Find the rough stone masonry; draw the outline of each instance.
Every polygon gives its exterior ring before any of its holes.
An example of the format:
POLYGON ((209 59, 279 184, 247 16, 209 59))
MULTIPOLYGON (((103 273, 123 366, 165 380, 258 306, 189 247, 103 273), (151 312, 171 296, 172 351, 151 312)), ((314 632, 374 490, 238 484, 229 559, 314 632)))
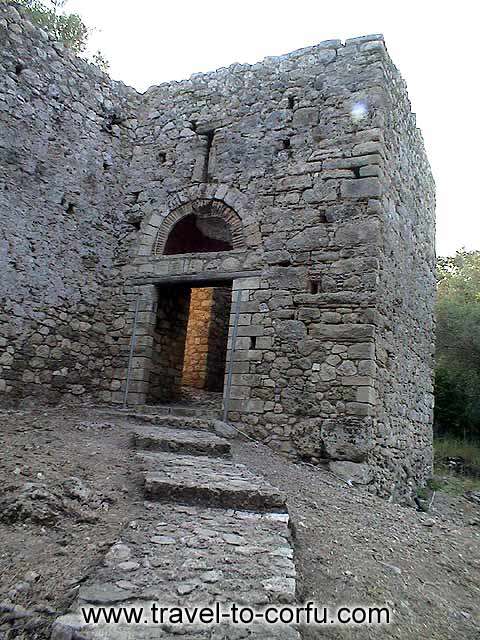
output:
POLYGON ((135 307, 139 308, 128 398, 130 406, 153 400, 160 384, 174 393, 185 337, 177 335, 193 287, 232 287, 229 354, 233 374, 228 416, 250 434, 291 455, 321 461, 384 496, 400 497, 425 480, 431 471, 432 341, 434 278, 434 184, 404 83, 389 57, 381 35, 330 41, 251 65, 237 64, 179 82, 161 84, 141 95, 79 59, 25 19, 13 3, 0 4, 0 249, 2 274, 0 292, 0 393, 4 404, 93 398, 110 404, 123 401, 135 307), (169 354, 164 350, 176 335, 180 342, 169 354), (238 338, 231 340, 235 314, 238 318, 238 338))

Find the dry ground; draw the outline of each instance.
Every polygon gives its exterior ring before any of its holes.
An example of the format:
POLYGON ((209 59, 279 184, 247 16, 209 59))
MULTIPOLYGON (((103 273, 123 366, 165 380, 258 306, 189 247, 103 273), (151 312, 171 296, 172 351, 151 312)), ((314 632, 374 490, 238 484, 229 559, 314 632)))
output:
POLYGON ((480 640, 480 507, 465 500, 437 493, 430 514, 385 502, 358 489, 350 488, 320 469, 295 464, 280 458, 264 446, 237 444, 234 451, 251 469, 264 475, 269 481, 287 491, 289 510, 294 525, 297 568, 300 574, 299 598, 330 606, 353 605, 388 605, 393 611, 393 624, 381 628, 329 629, 323 631, 311 628, 303 631, 304 640, 320 638, 393 638, 407 640, 480 640))
MULTIPOLYGON (((323 471, 287 461, 265 447, 236 442, 234 449, 235 457, 287 493, 296 538, 295 545, 299 579, 299 598, 333 606, 344 604, 389 605, 393 610, 394 623, 386 628, 338 629, 304 629, 304 639, 325 638, 397 638, 407 640, 477 640, 480 636, 480 507, 461 499, 438 494, 430 515, 390 504, 354 488, 350 488, 323 471)), ((109 416, 93 408, 65 408, 0 412, 0 595, 5 621, 0 627, 0 640, 47 638, 49 620, 66 609, 74 598, 79 584, 118 536, 125 524, 135 519, 142 507, 139 479, 129 447, 125 418, 109 416), (33 619, 11 616, 11 602, 35 612, 33 619)))
MULTIPOLYGON (((120 426, 122 421, 96 414, 93 409, 64 408, 0 413, 0 602, 9 600, 19 605, 39 611, 45 621, 66 609, 74 598, 79 585, 92 566, 99 562, 110 545, 114 543, 125 524, 134 519, 142 503, 137 479, 133 474, 132 452, 128 450, 128 431, 120 426), (18 491, 26 483, 34 483, 23 494, 18 491)), ((34 630, 27 637, 35 638, 38 628, 33 621, 34 630)))

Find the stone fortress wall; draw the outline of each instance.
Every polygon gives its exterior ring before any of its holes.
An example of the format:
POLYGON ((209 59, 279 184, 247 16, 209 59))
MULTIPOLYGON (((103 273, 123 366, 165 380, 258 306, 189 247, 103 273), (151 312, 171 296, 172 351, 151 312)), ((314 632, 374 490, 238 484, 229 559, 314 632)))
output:
POLYGON ((151 88, 142 96, 77 59, 19 17, 15 8, 1 7, 0 180, 1 249, 7 275, 0 293, 0 389, 10 402, 35 395, 47 400, 89 395, 105 402, 122 402, 134 309, 139 295, 139 312, 129 402, 140 404, 162 392, 165 350, 159 349, 158 321, 166 307, 163 287, 210 286, 217 281, 233 283, 232 318, 240 298, 238 337, 235 345, 229 419, 276 448, 311 460, 329 460, 333 471, 354 477, 382 495, 400 496, 427 477, 431 468, 434 185, 403 82, 388 56, 381 35, 327 42, 253 65, 238 65, 151 88), (176 223, 195 215, 208 231, 210 219, 223 220, 231 232, 231 250, 164 255, 165 243, 176 223))
POLYGON ((99 394, 111 388, 114 367, 124 365, 118 341, 123 324, 123 302, 116 293, 122 290, 118 280, 123 248, 136 236, 136 230, 127 220, 125 187, 135 132, 134 106, 138 98, 136 92, 110 80, 98 70, 75 57, 39 29, 22 19, 14 7, 0 3, 0 247, 2 278, 0 289, 0 391, 10 400, 33 396, 48 401, 99 394))

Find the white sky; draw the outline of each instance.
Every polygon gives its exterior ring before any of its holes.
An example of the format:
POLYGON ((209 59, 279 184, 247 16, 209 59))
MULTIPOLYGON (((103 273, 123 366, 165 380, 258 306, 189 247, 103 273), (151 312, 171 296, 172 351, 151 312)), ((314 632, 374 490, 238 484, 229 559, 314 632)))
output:
POLYGON ((391 56, 407 82, 418 125, 422 129, 437 185, 437 250, 440 255, 452 253, 459 248, 480 249, 480 223, 478 198, 480 181, 479 135, 480 93, 478 34, 478 4, 473 0, 446 1, 442 0, 264 0, 135 0, 69 0, 66 10, 79 12, 87 25, 98 30, 91 36, 91 49, 100 49, 111 63, 110 72, 113 77, 142 91, 152 84, 189 77, 192 73, 211 70, 237 62, 253 63, 268 55, 278 55, 328 39, 340 39, 372 33, 383 33, 391 56))

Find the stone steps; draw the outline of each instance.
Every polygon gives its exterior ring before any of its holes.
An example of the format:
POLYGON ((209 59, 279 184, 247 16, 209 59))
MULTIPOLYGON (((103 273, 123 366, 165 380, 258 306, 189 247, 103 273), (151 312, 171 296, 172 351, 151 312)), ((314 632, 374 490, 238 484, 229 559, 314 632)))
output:
POLYGON ((135 416, 131 438, 139 468, 143 473, 146 501, 141 515, 124 529, 120 537, 82 586, 70 613, 56 619, 50 640, 175 640, 181 636, 201 640, 220 640, 226 638, 241 640, 300 640, 299 632, 294 626, 232 625, 228 620, 209 626, 167 624, 145 624, 153 602, 160 607, 185 607, 220 606, 226 612, 230 604, 245 605, 256 609, 295 602, 296 580, 285 495, 262 478, 252 473, 244 466, 227 459, 231 454, 229 441, 214 434, 216 421, 205 419, 175 419, 170 416, 135 416), (138 623, 86 625, 81 615, 82 607, 142 607, 145 615, 138 623))
POLYGON ((213 419, 205 417, 200 418, 196 417, 183 417, 172 415, 160 415, 138 412, 125 414, 127 417, 144 422, 146 422, 160 426, 164 426, 182 429, 189 429, 214 431, 213 419))
POLYGON ((131 435, 133 446, 137 449, 188 454, 192 456, 204 455, 218 457, 231 457, 231 446, 227 440, 205 430, 179 429, 165 426, 139 425, 134 428, 131 435))
POLYGON ((141 413, 147 415, 162 417, 171 416, 171 417, 199 419, 203 420, 220 419, 223 410, 214 408, 200 408, 187 404, 183 405, 179 404, 167 405, 137 405, 134 412, 132 408, 124 410, 119 408, 118 410, 128 415, 134 413, 141 413))
POLYGON ((147 423, 170 428, 183 429, 206 430, 221 436, 231 438, 235 438, 239 437, 238 431, 228 424, 216 418, 204 416, 200 417, 183 417, 172 415, 160 415, 149 413, 116 410, 114 411, 110 410, 101 412, 105 414, 124 417, 137 422, 147 423))
POLYGON ((294 603, 296 577, 289 537, 288 514, 263 514, 194 506, 166 505, 147 502, 142 516, 136 520, 135 527, 127 527, 118 542, 111 547, 104 562, 82 586, 72 612, 56 620, 52 640, 60 640, 79 636, 67 634, 72 630, 81 637, 96 640, 174 640, 186 637, 201 640, 219 640, 223 638, 275 640, 299 640, 300 636, 294 627, 253 625, 247 627, 229 626, 227 622, 207 627, 156 624, 106 625, 86 628, 80 614, 80 607, 115 607, 130 606, 143 607, 149 613, 150 603, 154 601, 160 606, 192 607, 210 605, 218 601, 226 611, 230 603, 260 608, 270 604, 294 603))
POLYGON ((260 512, 269 511, 286 512, 286 500, 284 495, 261 478, 253 474, 242 465, 225 460, 166 453, 137 454, 144 476, 145 495, 151 500, 160 500, 166 502, 180 502, 188 504, 203 504, 209 507, 220 507, 236 509, 253 510, 260 512))

